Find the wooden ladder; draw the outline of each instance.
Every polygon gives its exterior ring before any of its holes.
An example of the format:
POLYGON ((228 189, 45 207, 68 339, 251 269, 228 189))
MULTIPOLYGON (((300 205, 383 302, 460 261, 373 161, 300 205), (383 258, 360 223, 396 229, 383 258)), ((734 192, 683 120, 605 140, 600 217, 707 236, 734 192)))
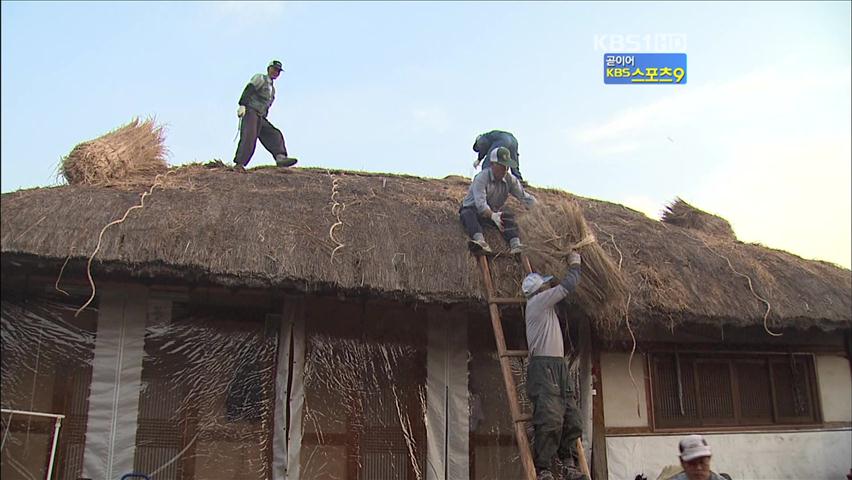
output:
MULTIPOLYGON (((526 479, 531 480, 536 480, 536 473, 529 441, 527 436, 525 424, 532 421, 532 414, 522 412, 510 363, 511 358, 524 358, 528 356, 528 350, 508 350, 506 345, 499 305, 504 304, 525 305, 526 299, 522 298, 496 297, 487 256, 478 254, 478 259, 485 287, 491 322, 494 334, 501 371, 507 396, 516 439, 526 479)), ((576 445, 581 471, 589 478, 591 478, 581 439, 578 437, 576 445)), ((531 266, 527 257, 523 254, 521 260, 527 274, 532 272, 531 266)))

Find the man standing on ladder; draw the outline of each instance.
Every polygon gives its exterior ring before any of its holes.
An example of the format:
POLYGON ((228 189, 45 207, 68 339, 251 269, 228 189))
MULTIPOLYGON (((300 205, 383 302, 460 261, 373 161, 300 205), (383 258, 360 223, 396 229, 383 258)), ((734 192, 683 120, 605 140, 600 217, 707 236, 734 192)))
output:
POLYGON ((551 470, 551 462, 556 455, 560 477, 569 480, 588 478, 569 466, 572 462, 573 445, 582 434, 582 421, 573 395, 568 362, 564 355, 563 337, 556 311, 556 305, 574 291, 581 275, 581 256, 573 251, 569 258, 569 269, 564 279, 552 289, 549 283, 554 277, 531 273, 522 281, 522 290, 527 299, 525 316, 527 341, 529 350, 529 362, 527 374, 527 394, 533 406, 533 424, 534 428, 533 457, 538 480, 552 480, 556 478, 551 470))

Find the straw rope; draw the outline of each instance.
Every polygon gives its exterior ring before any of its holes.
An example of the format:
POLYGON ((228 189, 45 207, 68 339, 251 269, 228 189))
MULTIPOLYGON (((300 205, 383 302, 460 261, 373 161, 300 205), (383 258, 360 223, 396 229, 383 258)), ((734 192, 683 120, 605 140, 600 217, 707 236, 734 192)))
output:
POLYGON ((156 187, 161 185, 160 180, 166 176, 173 173, 174 169, 164 174, 157 174, 151 187, 140 195, 140 204, 129 207, 122 217, 109 223, 102 228, 99 234, 96 248, 90 256, 87 263, 87 275, 92 291, 89 298, 75 313, 76 318, 94 300, 96 293, 96 287, 91 272, 92 261, 99 251, 101 246, 103 237, 107 229, 112 226, 122 223, 126 220, 132 210, 144 208, 145 197, 151 195, 156 187))

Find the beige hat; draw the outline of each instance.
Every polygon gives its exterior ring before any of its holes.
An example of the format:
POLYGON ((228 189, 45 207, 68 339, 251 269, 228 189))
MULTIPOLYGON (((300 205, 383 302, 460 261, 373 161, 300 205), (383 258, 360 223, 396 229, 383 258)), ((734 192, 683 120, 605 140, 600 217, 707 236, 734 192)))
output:
POLYGON ((712 452, 707 442, 703 436, 695 434, 696 435, 690 435, 680 440, 679 445, 680 454, 679 456, 682 461, 688 462, 697 458, 712 456, 712 452))
POLYGON ((527 275, 522 282, 522 290, 525 296, 529 297, 535 293, 546 283, 550 282, 555 277, 551 276, 543 276, 540 274, 534 272, 527 275))

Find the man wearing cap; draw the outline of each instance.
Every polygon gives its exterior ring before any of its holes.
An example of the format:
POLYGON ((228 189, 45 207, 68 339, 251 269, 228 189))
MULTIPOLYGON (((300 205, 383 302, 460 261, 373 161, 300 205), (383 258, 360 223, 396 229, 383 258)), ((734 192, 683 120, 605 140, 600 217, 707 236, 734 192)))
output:
POLYGON ((725 480, 723 477, 710 470, 710 462, 712 455, 711 449, 704 437, 700 435, 690 435, 681 439, 679 443, 679 455, 680 461, 683 471, 671 478, 671 480, 725 480))
POLYGON ((518 147, 518 142, 515 136, 509 132, 498 130, 494 130, 477 136, 472 148, 478 154, 477 159, 474 163, 474 168, 477 168, 482 161, 482 169, 485 170, 489 168, 490 163, 489 154, 500 146, 508 149, 515 164, 511 169, 512 174, 519 180, 523 181, 519 168, 518 147))
POLYGON ((246 86, 239 100, 238 115, 241 119, 240 126, 240 139, 234 159, 235 170, 243 173, 255 150, 257 139, 272 154, 278 166, 287 167, 294 165, 297 160, 288 156, 284 139, 282 132, 272 125, 267 118, 268 112, 275 98, 274 80, 278 78, 283 69, 282 62, 274 60, 267 66, 267 74, 255 74, 246 86))
POLYGON ((519 254, 523 248, 519 236, 519 230, 511 211, 502 209, 510 193, 528 206, 535 204, 537 200, 524 190, 518 179, 511 175, 506 175, 507 169, 518 165, 512 159, 508 148, 500 147, 489 153, 490 165, 475 176, 463 201, 459 212, 461 221, 469 237, 469 241, 474 248, 486 253, 492 252, 482 233, 482 221, 493 223, 502 233, 510 247, 510 253, 519 254))
POLYGON ((534 429, 533 458, 539 480, 553 479, 554 475, 550 470, 553 457, 557 457, 562 478, 566 478, 577 472, 569 467, 575 442, 582 434, 582 423, 579 411, 573 398, 573 389, 570 381, 569 368, 564 349, 563 337, 556 311, 556 305, 574 291, 581 275, 581 256, 572 251, 569 257, 569 269, 561 282, 551 289, 549 282, 554 278, 536 273, 527 274, 522 283, 522 290, 527 299, 525 317, 527 342, 529 351, 529 363, 527 373, 527 393, 533 407, 533 425, 534 429))

